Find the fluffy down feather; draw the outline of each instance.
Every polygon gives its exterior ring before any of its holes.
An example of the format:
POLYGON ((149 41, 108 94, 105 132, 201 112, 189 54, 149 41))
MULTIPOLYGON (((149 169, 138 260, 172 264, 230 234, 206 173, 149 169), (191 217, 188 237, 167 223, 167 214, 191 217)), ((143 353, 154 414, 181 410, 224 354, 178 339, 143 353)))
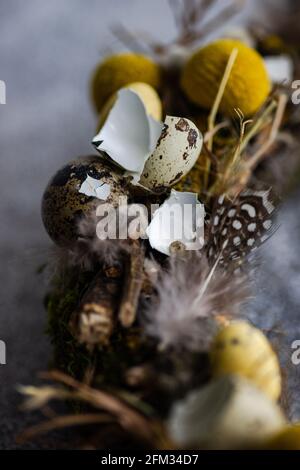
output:
POLYGON ((107 225, 111 227, 117 220, 117 235, 120 233, 128 233, 127 239, 116 238, 114 239, 106 238, 106 233, 102 227, 98 228, 101 217, 97 216, 96 211, 92 211, 85 215, 79 222, 78 232, 79 236, 76 242, 66 250, 64 249, 61 254, 64 259, 60 259, 60 262, 65 261, 68 265, 79 266, 86 270, 92 269, 94 265, 100 262, 106 265, 110 265, 119 264, 123 255, 129 252, 131 248, 131 239, 136 237, 136 230, 143 234, 146 226, 146 214, 144 221, 142 218, 140 225, 131 224, 136 217, 128 215, 133 205, 120 206, 116 209, 111 207, 105 215, 107 225))
POLYGON ((187 254, 184 258, 170 257, 168 269, 162 273, 156 285, 157 295, 156 299, 147 310, 143 319, 147 335, 156 339, 163 348, 169 347, 177 349, 186 349, 196 351, 200 351, 206 348, 212 337, 219 321, 240 314, 240 306, 248 297, 247 283, 245 275, 229 276, 215 266, 210 268, 206 258, 198 253, 194 252, 187 254))

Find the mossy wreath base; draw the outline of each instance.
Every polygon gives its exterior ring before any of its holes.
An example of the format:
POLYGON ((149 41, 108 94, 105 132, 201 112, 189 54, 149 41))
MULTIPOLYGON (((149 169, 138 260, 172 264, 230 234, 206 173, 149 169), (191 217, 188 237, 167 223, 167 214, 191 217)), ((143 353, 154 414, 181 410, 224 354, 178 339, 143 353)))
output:
MULTIPOLYGON (((47 333, 50 337, 53 348, 53 357, 50 366, 72 376, 80 382, 85 382, 94 387, 105 390, 129 393, 139 401, 145 409, 158 418, 164 418, 168 413, 173 402, 185 395, 189 389, 202 385, 210 379, 210 370, 208 357, 207 353, 177 352, 168 350, 166 353, 158 351, 157 344, 151 340, 145 338, 143 331, 137 320, 129 329, 123 329, 116 321, 113 334, 108 345, 96 348, 93 352, 89 352, 84 345, 78 343, 71 333, 70 328, 70 318, 96 275, 99 275, 100 265, 94 271, 82 271, 77 268, 69 268, 54 276, 51 283, 52 287, 44 300, 48 315, 47 333), (139 384, 129 379, 130 372, 139 367, 147 372, 146 377, 139 384)), ((137 319, 143 310, 145 302, 150 301, 141 298, 137 319)))
POLYGON ((66 272, 56 275, 52 281, 52 289, 48 294, 45 300, 48 316, 48 325, 47 330, 54 348, 53 361, 54 366, 79 380, 83 380, 85 375, 90 367, 96 367, 95 374, 95 381, 102 381, 101 376, 106 383, 120 385, 121 378, 126 367, 130 366, 142 360, 147 348, 137 344, 138 338, 138 328, 127 330, 116 329, 108 347, 99 348, 94 352, 90 352, 71 335, 69 323, 71 316, 98 271, 81 271, 76 268, 69 268, 66 272))

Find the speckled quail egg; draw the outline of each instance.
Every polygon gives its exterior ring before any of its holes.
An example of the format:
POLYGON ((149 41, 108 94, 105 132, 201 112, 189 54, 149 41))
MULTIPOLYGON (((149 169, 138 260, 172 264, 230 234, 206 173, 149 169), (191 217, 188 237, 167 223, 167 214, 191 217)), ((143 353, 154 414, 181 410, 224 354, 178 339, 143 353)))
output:
POLYGON ((77 237, 77 232, 78 222, 81 217, 91 211, 102 201, 117 205, 120 196, 128 195, 126 181, 122 175, 117 169, 111 167, 102 157, 94 156, 81 157, 68 163, 53 176, 48 185, 43 196, 42 203, 42 219, 47 232, 54 242, 60 245, 65 245, 74 241, 77 237))
POLYGON ((156 148, 145 164, 139 183, 142 185, 155 192, 162 192, 177 182, 189 172, 196 162, 202 149, 203 138, 200 132, 193 122, 185 118, 167 116, 165 121, 163 130, 157 144, 156 148))
POLYGON ((229 374, 237 374, 247 378, 274 400, 278 400, 281 393, 281 378, 279 362, 277 357, 265 335, 261 331, 245 321, 236 321, 231 323, 220 330, 217 334, 213 342, 210 353, 213 377, 229 374))

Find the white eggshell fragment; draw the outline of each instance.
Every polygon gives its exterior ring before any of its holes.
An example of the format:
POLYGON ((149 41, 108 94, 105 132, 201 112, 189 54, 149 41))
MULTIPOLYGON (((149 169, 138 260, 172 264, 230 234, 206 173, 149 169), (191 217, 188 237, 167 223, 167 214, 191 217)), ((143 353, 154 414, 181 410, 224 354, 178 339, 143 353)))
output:
POLYGON ((155 192, 161 192, 173 185, 189 172, 196 162, 201 151, 203 140, 202 135, 194 123, 185 118, 167 116, 164 125, 161 135, 157 143, 157 147, 146 162, 139 183, 143 186, 155 192))
POLYGON ((196 193, 180 192, 172 190, 169 198, 156 210, 150 223, 146 231, 151 247, 166 255, 171 255, 170 249, 176 242, 186 250, 198 250, 202 248, 204 244, 204 222, 205 212, 204 205, 199 202, 196 193))
POLYGON ((293 79, 293 62, 290 56, 286 55, 281 55, 279 56, 269 56, 265 58, 265 64, 271 80, 274 83, 291 83, 293 79))
POLYGON ((279 406, 271 400, 263 393, 246 380, 235 376, 227 376, 210 383, 204 387, 188 394, 186 398, 176 403, 171 411, 168 423, 169 433, 176 444, 183 448, 208 449, 239 449, 254 448, 274 433, 280 430, 285 423, 285 418, 279 406))
POLYGON ((118 93, 117 99, 99 133, 93 138, 92 142, 98 151, 104 152, 121 167, 123 168, 137 180, 139 179, 145 163, 155 148, 163 128, 163 123, 154 119, 148 115, 143 102, 139 96, 133 91, 129 89, 121 89, 118 93))
POLYGON ((87 196, 91 197, 95 197, 101 200, 106 200, 110 194, 111 190, 111 189, 109 184, 91 177, 88 175, 84 182, 82 184, 79 190, 79 192, 86 195, 87 196))

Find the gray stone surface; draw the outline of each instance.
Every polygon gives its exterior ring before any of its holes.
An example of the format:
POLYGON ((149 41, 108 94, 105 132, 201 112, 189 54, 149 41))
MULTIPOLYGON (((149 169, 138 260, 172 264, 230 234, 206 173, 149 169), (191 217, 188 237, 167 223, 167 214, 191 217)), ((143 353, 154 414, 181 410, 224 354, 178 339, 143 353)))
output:
MULTIPOLYGON (((7 343, 7 364, 0 367, 0 449, 16 448, 15 436, 30 423, 36 420, 35 416, 26 416, 18 410, 20 399, 15 390, 17 384, 30 384, 36 382, 36 374, 47 367, 51 350, 44 332, 46 321, 42 303, 44 288, 41 280, 35 273, 36 267, 47 258, 50 244, 40 221, 40 204, 41 196, 48 179, 59 166, 76 156, 91 151, 90 141, 95 127, 95 119, 88 100, 88 81, 91 70, 101 55, 110 50, 118 50, 120 45, 109 32, 109 24, 121 21, 130 29, 146 29, 161 40, 171 37, 175 31, 166 0, 88 0, 27 0, 0 0, 0 79, 5 80, 7 87, 7 105, 0 105, 0 189, 1 199, 0 248, 1 252, 0 275, 0 338, 7 343)), ((263 265, 257 296, 250 311, 256 321, 268 328, 275 318, 280 328, 288 331, 288 337, 283 337, 282 346, 289 356, 290 341, 300 336, 298 320, 300 301, 299 221, 300 217, 299 194, 296 194, 282 209, 282 228, 263 249, 263 265)), ((40 444, 27 444, 25 448, 58 447, 63 444, 65 438, 64 434, 40 444)), ((293 409, 294 415, 299 414, 299 408, 295 399, 293 409)), ((298 372, 294 366, 291 374, 296 377, 298 372)))

